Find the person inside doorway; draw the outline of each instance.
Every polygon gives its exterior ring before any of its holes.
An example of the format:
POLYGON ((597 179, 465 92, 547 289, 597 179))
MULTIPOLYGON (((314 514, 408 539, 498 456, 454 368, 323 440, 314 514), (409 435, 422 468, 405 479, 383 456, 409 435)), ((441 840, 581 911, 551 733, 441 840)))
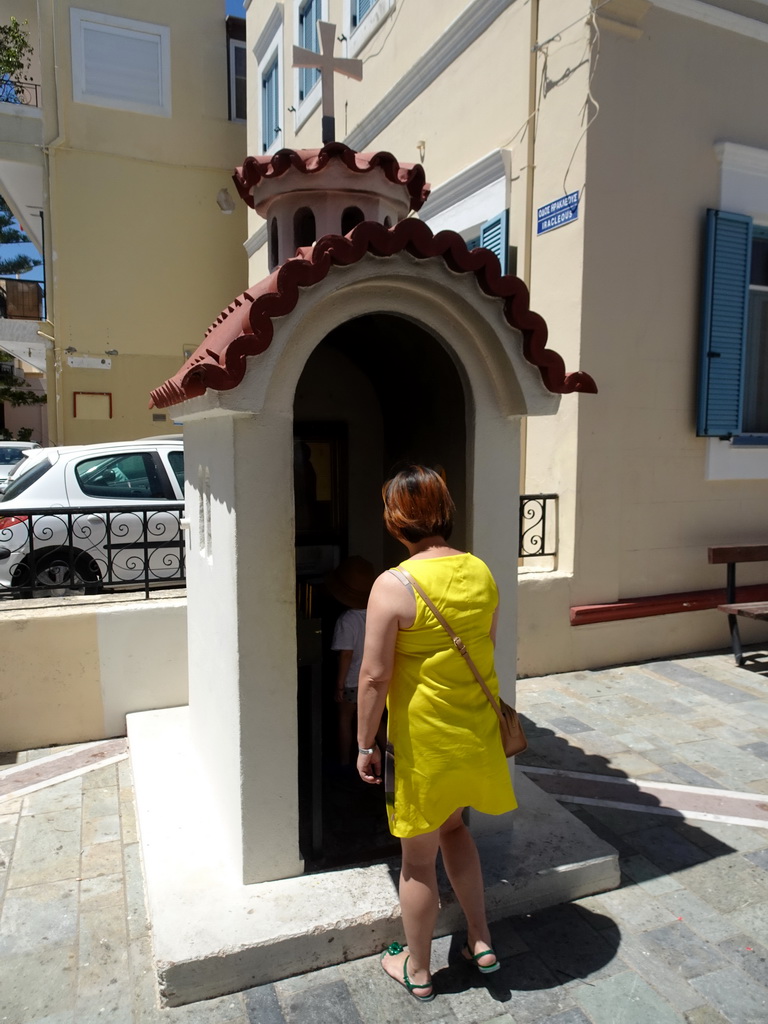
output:
POLYGON ((376 573, 372 564, 361 556, 350 556, 326 577, 326 588, 347 610, 340 615, 335 626, 331 646, 332 650, 338 652, 338 665, 334 697, 337 707, 338 725, 339 763, 348 768, 354 763, 355 752, 353 746, 356 719, 358 682, 363 652, 367 602, 376 573))
POLYGON ((485 974, 499 969, 488 928, 481 867, 477 848, 462 816, 468 805, 484 813, 501 814, 517 807, 500 735, 498 718, 480 686, 444 630, 402 571, 409 573, 464 642, 493 696, 498 696, 498 681, 494 666, 494 647, 498 613, 498 590, 489 568, 477 557, 449 546, 455 507, 440 472, 412 464, 383 486, 386 529, 407 548, 409 556, 395 571, 390 570, 377 577, 369 597, 364 650, 358 692, 358 772, 364 783, 381 784, 382 751, 374 738, 386 703, 389 712, 386 790, 390 832, 401 840, 402 860, 399 894, 407 949, 394 942, 382 955, 382 968, 421 1002, 434 998, 430 965, 431 943, 438 912, 436 861, 438 849, 467 921, 467 940, 462 956, 485 974))

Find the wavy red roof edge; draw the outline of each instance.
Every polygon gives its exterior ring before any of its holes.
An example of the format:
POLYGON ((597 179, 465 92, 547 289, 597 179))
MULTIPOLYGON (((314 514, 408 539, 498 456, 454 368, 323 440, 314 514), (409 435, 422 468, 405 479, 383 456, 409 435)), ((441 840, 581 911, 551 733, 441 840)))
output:
POLYGON ((269 156, 249 156, 233 175, 233 180, 240 196, 252 209, 255 205, 251 190, 263 180, 276 179, 292 169, 304 174, 320 173, 333 160, 338 160, 355 173, 368 173, 378 169, 382 171, 389 181, 405 188, 410 198, 410 209, 415 212, 422 208, 430 193, 430 187, 426 182, 422 164, 401 164, 393 154, 383 151, 372 153, 360 153, 340 142, 331 142, 319 149, 303 150, 282 149, 269 156))
POLYGON ((530 309, 528 287, 517 277, 502 274, 497 256, 485 248, 469 250, 460 235, 448 230, 434 235, 424 222, 407 218, 389 229, 376 222, 361 222, 347 236, 327 235, 275 269, 273 273, 237 298, 212 325, 198 350, 173 377, 151 393, 150 407, 165 408, 202 395, 209 389, 224 391, 234 389, 244 378, 247 357, 262 353, 270 346, 273 335, 273 318, 289 314, 298 302, 301 288, 310 287, 324 279, 332 266, 350 266, 370 253, 382 259, 405 251, 417 259, 442 258, 455 273, 473 273, 484 293, 503 300, 505 320, 522 334, 524 357, 539 369, 545 387, 554 394, 598 393, 593 377, 582 371, 567 372, 560 354, 547 348, 548 329, 542 317, 530 309))

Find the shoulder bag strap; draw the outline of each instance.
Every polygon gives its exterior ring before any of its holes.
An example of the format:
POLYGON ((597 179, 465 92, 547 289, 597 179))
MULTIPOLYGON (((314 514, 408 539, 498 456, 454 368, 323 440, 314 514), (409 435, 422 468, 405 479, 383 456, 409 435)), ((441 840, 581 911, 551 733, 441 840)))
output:
POLYGON ((440 624, 448 634, 457 650, 465 660, 501 722, 503 723, 503 717, 498 703, 491 693, 485 681, 473 661, 462 640, 452 629, 447 621, 412 575, 405 570, 393 570, 389 572, 406 586, 410 585, 420 596, 440 624))

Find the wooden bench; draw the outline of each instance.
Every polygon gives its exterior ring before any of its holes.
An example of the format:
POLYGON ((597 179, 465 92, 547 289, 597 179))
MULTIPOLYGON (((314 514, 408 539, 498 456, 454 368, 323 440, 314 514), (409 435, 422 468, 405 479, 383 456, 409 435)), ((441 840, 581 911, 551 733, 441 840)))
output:
POLYGON ((733 652, 736 664, 741 666, 744 660, 738 623, 738 615, 768 621, 768 601, 748 602, 736 602, 736 563, 768 561, 768 544, 748 544, 744 545, 708 547, 708 560, 710 564, 725 564, 727 568, 726 591, 726 603, 717 607, 728 615, 733 652))

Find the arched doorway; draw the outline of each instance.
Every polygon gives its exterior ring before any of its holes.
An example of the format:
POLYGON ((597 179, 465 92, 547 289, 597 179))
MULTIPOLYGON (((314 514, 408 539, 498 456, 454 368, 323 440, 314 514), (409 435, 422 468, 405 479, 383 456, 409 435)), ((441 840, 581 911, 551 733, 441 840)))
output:
POLYGON ((383 480, 404 460, 444 466, 457 506, 456 545, 466 545, 467 444, 465 388, 447 348, 432 334, 410 319, 381 312, 357 317, 336 326, 310 354, 296 387, 294 402, 294 487, 296 517, 300 826, 301 851, 309 869, 363 861, 397 849, 386 827, 382 790, 363 786, 352 769, 343 770, 338 742, 334 690, 337 656, 329 649, 334 623, 343 608, 323 589, 323 576, 347 555, 363 555, 380 571, 401 561, 405 551, 387 535, 382 525, 380 491, 383 480))

